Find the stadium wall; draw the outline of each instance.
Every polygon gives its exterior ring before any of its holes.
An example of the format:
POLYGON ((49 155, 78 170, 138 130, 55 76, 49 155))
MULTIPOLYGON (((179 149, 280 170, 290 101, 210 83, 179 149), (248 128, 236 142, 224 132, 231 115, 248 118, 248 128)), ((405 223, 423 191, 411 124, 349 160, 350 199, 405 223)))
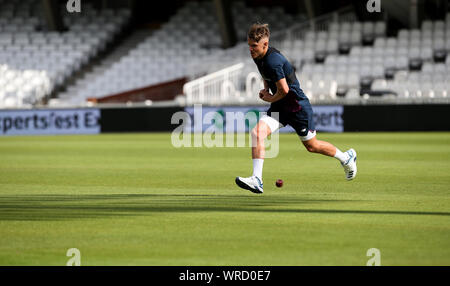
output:
POLYGON ((107 108, 101 109, 101 132, 157 132, 172 131, 176 126, 171 124, 172 115, 179 111, 183 111, 184 109, 180 107, 136 107, 134 108, 107 108))
POLYGON ((426 104, 424 105, 392 105, 344 106, 344 131, 450 131, 450 104, 426 104))
POLYGON ((161 83, 154 85, 132 90, 125 92, 99 98, 88 98, 88 102, 99 103, 116 103, 139 102, 145 102, 146 100, 155 101, 167 101, 172 100, 179 94, 183 94, 183 85, 187 82, 186 78, 181 78, 176 80, 161 83))
MULTIPOLYGON (((180 125, 172 124, 172 116, 178 112, 186 112, 193 119, 193 108, 173 107, 121 107, 111 108, 49 109, 8 110, 0 110, 0 135, 80 134, 93 134, 115 132, 170 132, 180 125)), ((318 130, 331 132, 384 131, 450 131, 450 104, 429 105, 382 105, 360 106, 314 106, 316 126, 319 126, 318 130)), ((208 112, 216 112, 224 114, 228 112, 263 112, 267 108, 261 106, 257 107, 251 106, 246 107, 226 106, 202 106, 201 118, 208 112)), ((292 129, 287 128, 279 132, 292 132, 292 129)))

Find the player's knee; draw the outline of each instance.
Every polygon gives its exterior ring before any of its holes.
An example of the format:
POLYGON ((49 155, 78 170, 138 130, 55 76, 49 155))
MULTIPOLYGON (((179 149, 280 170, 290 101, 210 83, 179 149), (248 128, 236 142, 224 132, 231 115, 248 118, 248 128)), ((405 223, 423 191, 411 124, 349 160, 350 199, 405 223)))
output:
POLYGON ((265 139, 267 135, 267 132, 261 128, 254 127, 251 132, 252 139, 260 141, 265 139))
POLYGON ((318 151, 318 149, 316 145, 310 144, 306 144, 305 146, 308 152, 315 153, 319 152, 318 151))

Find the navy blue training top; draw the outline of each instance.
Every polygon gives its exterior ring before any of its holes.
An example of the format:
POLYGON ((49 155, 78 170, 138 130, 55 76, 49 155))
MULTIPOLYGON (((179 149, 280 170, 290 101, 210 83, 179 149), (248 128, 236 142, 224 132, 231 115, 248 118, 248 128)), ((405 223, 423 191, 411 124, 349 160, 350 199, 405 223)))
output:
POLYGON ((289 89, 289 93, 282 99, 271 104, 271 107, 280 107, 286 111, 296 111, 299 109, 299 105, 298 101, 309 101, 301 88, 298 80, 297 80, 295 72, 292 66, 286 58, 276 49, 270 46, 262 59, 253 59, 261 75, 268 85, 273 95, 277 92, 276 82, 283 78, 286 79, 289 89))

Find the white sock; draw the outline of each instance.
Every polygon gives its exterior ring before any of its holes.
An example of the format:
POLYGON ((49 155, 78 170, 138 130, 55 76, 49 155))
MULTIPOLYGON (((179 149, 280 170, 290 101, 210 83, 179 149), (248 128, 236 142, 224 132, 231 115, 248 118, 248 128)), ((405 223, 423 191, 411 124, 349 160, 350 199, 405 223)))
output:
POLYGON ((255 176, 262 180, 262 174, 264 159, 253 159, 253 176, 255 176))
POLYGON ((349 158, 348 154, 346 153, 341 152, 337 147, 336 150, 336 154, 333 156, 337 159, 342 163, 345 163, 349 158))

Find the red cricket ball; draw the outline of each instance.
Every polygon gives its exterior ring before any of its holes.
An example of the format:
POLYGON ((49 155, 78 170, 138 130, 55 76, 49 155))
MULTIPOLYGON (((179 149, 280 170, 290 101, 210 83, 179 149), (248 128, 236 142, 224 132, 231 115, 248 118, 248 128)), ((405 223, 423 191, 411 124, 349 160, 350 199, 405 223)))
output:
POLYGON ((279 179, 276 181, 276 186, 278 187, 282 187, 283 185, 283 180, 279 179))

